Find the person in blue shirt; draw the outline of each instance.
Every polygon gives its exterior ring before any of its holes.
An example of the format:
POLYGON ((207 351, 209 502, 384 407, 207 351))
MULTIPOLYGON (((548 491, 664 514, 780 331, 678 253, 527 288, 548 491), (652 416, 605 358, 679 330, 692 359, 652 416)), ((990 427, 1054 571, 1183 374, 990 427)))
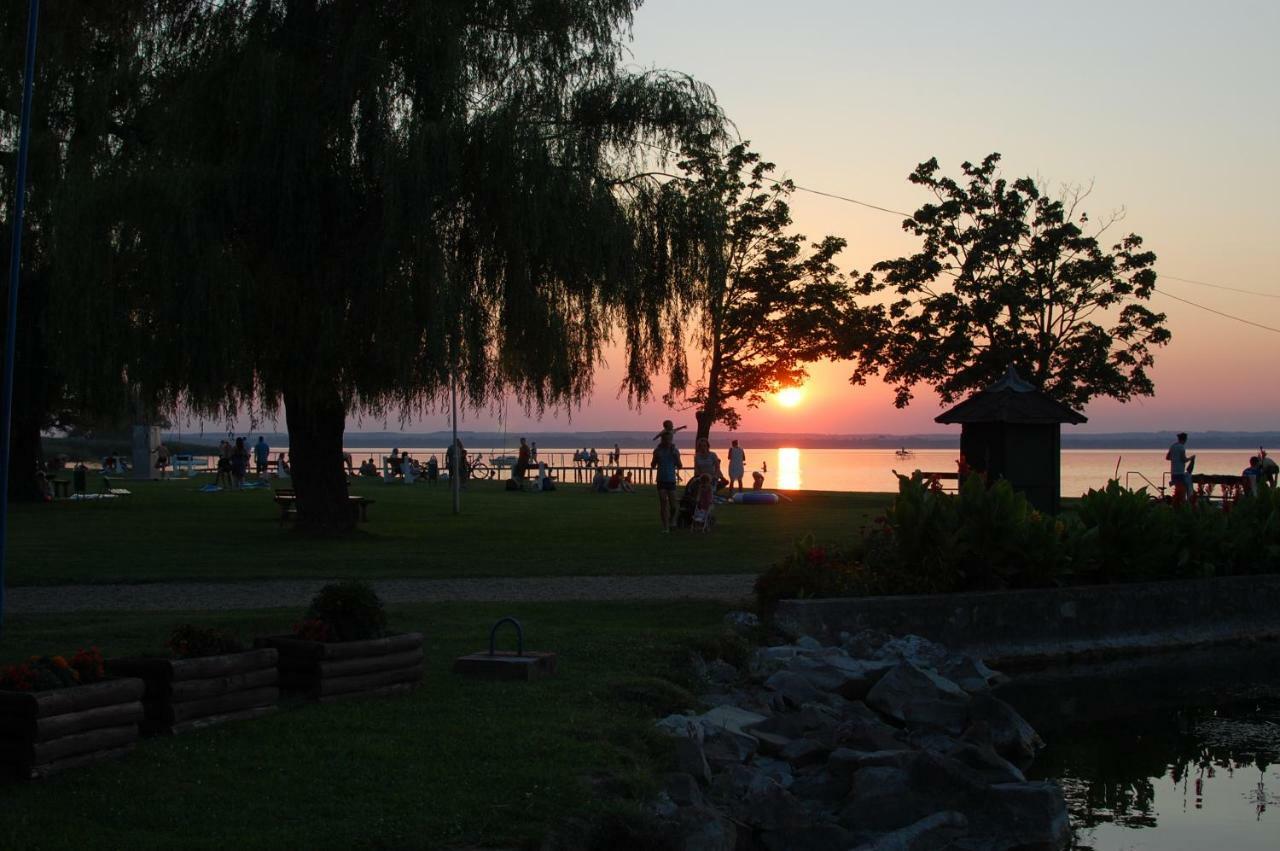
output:
POLYGON ((653 451, 650 467, 657 469, 657 487, 659 498, 660 516, 664 532, 669 532, 675 518, 677 503, 675 496, 677 481, 677 471, 682 469, 680 454, 674 444, 672 432, 665 430, 660 436, 660 443, 653 451))
POLYGON ((265 474, 268 464, 270 452, 270 448, 266 441, 264 436, 260 435, 258 440, 254 447, 255 465, 256 471, 259 477, 265 474))

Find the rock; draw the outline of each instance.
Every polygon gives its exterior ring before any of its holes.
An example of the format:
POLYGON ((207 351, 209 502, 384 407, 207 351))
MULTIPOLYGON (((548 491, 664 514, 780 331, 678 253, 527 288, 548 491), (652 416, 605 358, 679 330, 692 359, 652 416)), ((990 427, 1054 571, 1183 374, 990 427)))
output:
POLYGON ((705 758, 714 771, 733 765, 745 763, 754 755, 758 746, 757 741, 751 736, 724 728, 704 726, 705 736, 703 746, 705 758))
POLYGON ((705 733, 718 728, 741 734, 747 734, 746 728, 759 724, 767 720, 766 716, 744 710, 734 705, 719 705, 710 710, 699 717, 705 733))
POLYGON ((810 816, 801 802, 791 794, 776 784, 771 784, 767 787, 750 792, 744 801, 746 818, 754 826, 766 831, 795 831, 801 829, 810 822, 810 816))
POLYGON ((944 811, 927 816, 908 826, 884 835, 871 842, 858 846, 856 851, 941 851, 950 847, 954 840, 963 835, 968 827, 968 821, 963 814, 952 811, 944 811))
POLYGON ((730 685, 738 681, 740 675, 738 670, 730 664, 721 660, 714 660, 706 664, 707 675, 710 682, 717 685, 730 685))
POLYGON ((755 633, 760 626, 760 620, 756 614, 745 611, 733 611, 726 614, 723 619, 724 624, 740 636, 746 637, 755 633))
POLYGON ((713 808, 705 806, 692 806, 681 809, 677 817, 677 837, 676 847, 684 851, 734 851, 737 844, 737 833, 734 824, 713 808))
POLYGON ((849 778, 860 768, 869 767, 893 767, 904 768, 908 766, 916 751, 903 749, 870 751, 859 751, 846 748, 838 748, 829 755, 827 762, 827 771, 836 777, 849 778))
POLYGON ((838 802, 846 798, 851 787, 851 780, 850 776, 838 777, 828 772, 824 767, 810 766, 795 776, 790 790, 797 798, 829 804, 838 802))
MULTIPOLYGON (((931 671, 927 671, 909 662, 902 662, 880 679, 867 695, 866 701, 868 705, 889 717, 905 723, 913 706, 931 701, 948 702, 962 705, 970 700, 970 696, 954 683, 931 671)), ((941 714, 942 710, 934 708, 932 714, 941 714)), ((924 714, 916 711, 918 717, 924 714)))
POLYGON ((988 691, 996 679, 1002 675, 986 666, 981 660, 966 656, 949 656, 938 670, 941 675, 952 681, 971 694, 988 691))
POLYGON ((783 760, 768 757, 756 756, 751 763, 751 767, 757 770, 760 776, 767 778, 775 782, 784 789, 789 789, 795 780, 791 765, 783 760))
POLYGON ((868 660, 880 658, 879 651, 886 644, 892 640, 892 636, 876 630, 866 629, 852 635, 841 633, 841 645, 852 658, 868 660))
POLYGON ((701 716, 691 716, 680 714, 674 714, 665 717, 655 722, 655 727, 659 730, 672 736, 691 737, 701 741, 702 733, 701 716))
POLYGON ((849 802, 839 813, 839 821, 842 826, 855 831, 887 831, 905 827, 935 811, 929 801, 920 799, 914 794, 908 771, 900 767, 886 766, 873 766, 859 769, 853 773, 849 802))
POLYGON ((918 799, 930 802, 930 812, 951 809, 964 811, 982 799, 990 786, 980 774, 954 759, 927 751, 920 751, 915 754, 907 768, 911 788, 918 799))
POLYGON ((697 781, 691 774, 679 772, 667 774, 664 778, 664 792, 672 802, 682 807, 702 805, 702 795, 697 781))
POLYGON ((967 739, 957 740, 940 734, 916 732, 909 737, 909 742, 912 746, 951 758, 976 771, 989 783, 1023 782, 1026 778, 1021 770, 997 753, 989 742, 977 742, 967 739))
POLYGON ((803 738, 790 741, 780 752, 779 757, 796 767, 825 763, 831 748, 811 739, 803 738))
POLYGON ((1043 741, 1027 721, 1010 705, 991 695, 981 694, 973 697, 968 711, 973 724, 984 724, 989 731, 991 742, 996 752, 1017 765, 1026 765, 1044 745, 1043 741))
POLYGON ((834 693, 846 699, 857 700, 865 697, 872 686, 893 666, 885 663, 864 663, 844 657, 812 657, 798 656, 784 663, 783 669, 800 675, 819 691, 834 693))
POLYGON ((692 737, 678 737, 675 742, 675 752, 678 771, 690 775, 705 784, 711 782, 711 770, 703 750, 702 742, 692 737))
POLYGON ((748 672, 753 679, 763 680, 775 672, 781 669, 787 661, 796 657, 797 653, 796 648, 788 645, 777 647, 765 647, 756 649, 748 661, 748 672))
POLYGON ((802 650, 815 651, 820 651, 824 650, 824 646, 819 641, 808 635, 803 635, 793 642, 796 647, 802 650))
POLYGON ((902 707, 902 719, 909 730, 931 730, 940 731, 957 736, 961 735, 970 723, 968 703, 949 698, 947 699, 922 699, 909 702, 902 707))
POLYGON ((832 744, 856 750, 865 751, 892 750, 901 749, 904 745, 905 736, 882 721, 859 718, 850 718, 838 725, 832 736, 832 744))
POLYGON ((718 800, 733 803, 743 798, 753 789, 761 788, 773 782, 770 778, 764 777, 755 767, 744 765, 731 765, 715 775, 711 785, 711 794, 718 800))
POLYGON ((703 657, 697 652, 690 651, 687 655, 687 659, 686 663, 689 670, 689 674, 693 681, 703 687, 710 683, 708 672, 707 664, 703 657))
POLYGON ((768 678, 764 683, 765 687, 782 699, 784 705, 799 708, 805 704, 815 702, 821 699, 822 695, 820 691, 810 684, 804 676, 790 671, 780 670, 768 678))
POLYGON ((750 733, 758 742, 760 752, 772 756, 777 755, 793 740, 784 736, 755 728, 750 733))
POLYGON ((650 811, 656 816, 661 819, 670 819, 674 818, 678 815, 679 807, 665 791, 661 791, 650 805, 650 811))
POLYGON ((1043 849, 1047 851, 1066 848, 1072 838, 1066 805, 1060 789, 1053 782, 1033 782, 998 784, 991 786, 982 805, 969 813, 970 836, 976 840, 975 847, 1007 849, 1043 849))
POLYGON ((880 646, 874 658, 888 660, 907 662, 918 667, 940 670, 950 655, 948 650, 943 646, 916 635, 908 635, 891 639, 880 646))
POLYGON ((761 834, 760 842, 767 851, 846 851, 854 844, 854 835, 837 824, 823 823, 809 826, 797 831, 787 832, 765 832, 761 834))

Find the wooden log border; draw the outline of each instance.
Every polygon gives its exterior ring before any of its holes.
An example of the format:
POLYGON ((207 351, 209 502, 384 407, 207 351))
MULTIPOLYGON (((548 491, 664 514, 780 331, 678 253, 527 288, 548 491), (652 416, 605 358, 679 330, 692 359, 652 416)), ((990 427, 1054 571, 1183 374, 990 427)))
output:
POLYGON ((280 688, 300 692, 309 699, 323 699, 343 695, 368 694, 396 686, 396 693, 406 692, 422 680, 422 633, 407 633, 368 641, 337 643, 327 643, 308 641, 290 636, 271 636, 258 639, 254 645, 261 647, 271 646, 279 650, 280 688))
POLYGON ((125 753, 133 747, 139 735, 139 723, 144 719, 145 709, 141 700, 146 686, 140 678, 125 678, 92 684, 38 692, 0 692, 0 768, 6 775, 29 779, 40 778, 68 769, 125 753))
POLYGON ((146 680, 144 733, 151 735, 171 735, 234 720, 257 717, 275 709, 279 696, 279 654, 275 648, 261 648, 243 652, 191 659, 132 658, 108 660, 111 671, 131 671, 146 680))

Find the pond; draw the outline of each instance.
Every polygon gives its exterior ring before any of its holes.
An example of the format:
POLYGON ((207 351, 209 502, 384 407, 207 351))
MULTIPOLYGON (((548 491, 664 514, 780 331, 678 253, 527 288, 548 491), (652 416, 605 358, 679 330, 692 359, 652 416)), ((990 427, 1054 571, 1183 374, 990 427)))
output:
POLYGON ((1105 665, 1081 666, 1019 675, 1000 695, 1020 708, 1048 743, 1028 775, 1059 781, 1068 802, 1078 851, 1175 851, 1280 849, 1280 647, 1267 644, 1248 648, 1210 649, 1105 665))

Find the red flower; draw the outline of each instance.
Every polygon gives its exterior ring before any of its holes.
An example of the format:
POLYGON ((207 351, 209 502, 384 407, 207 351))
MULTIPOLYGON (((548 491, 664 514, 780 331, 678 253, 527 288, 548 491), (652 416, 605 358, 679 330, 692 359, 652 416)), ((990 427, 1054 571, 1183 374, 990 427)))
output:
POLYGON ((826 553, 825 549, 819 546, 813 546, 808 549, 806 553, 806 558, 809 563, 814 564, 818 564, 824 562, 826 558, 826 553))

